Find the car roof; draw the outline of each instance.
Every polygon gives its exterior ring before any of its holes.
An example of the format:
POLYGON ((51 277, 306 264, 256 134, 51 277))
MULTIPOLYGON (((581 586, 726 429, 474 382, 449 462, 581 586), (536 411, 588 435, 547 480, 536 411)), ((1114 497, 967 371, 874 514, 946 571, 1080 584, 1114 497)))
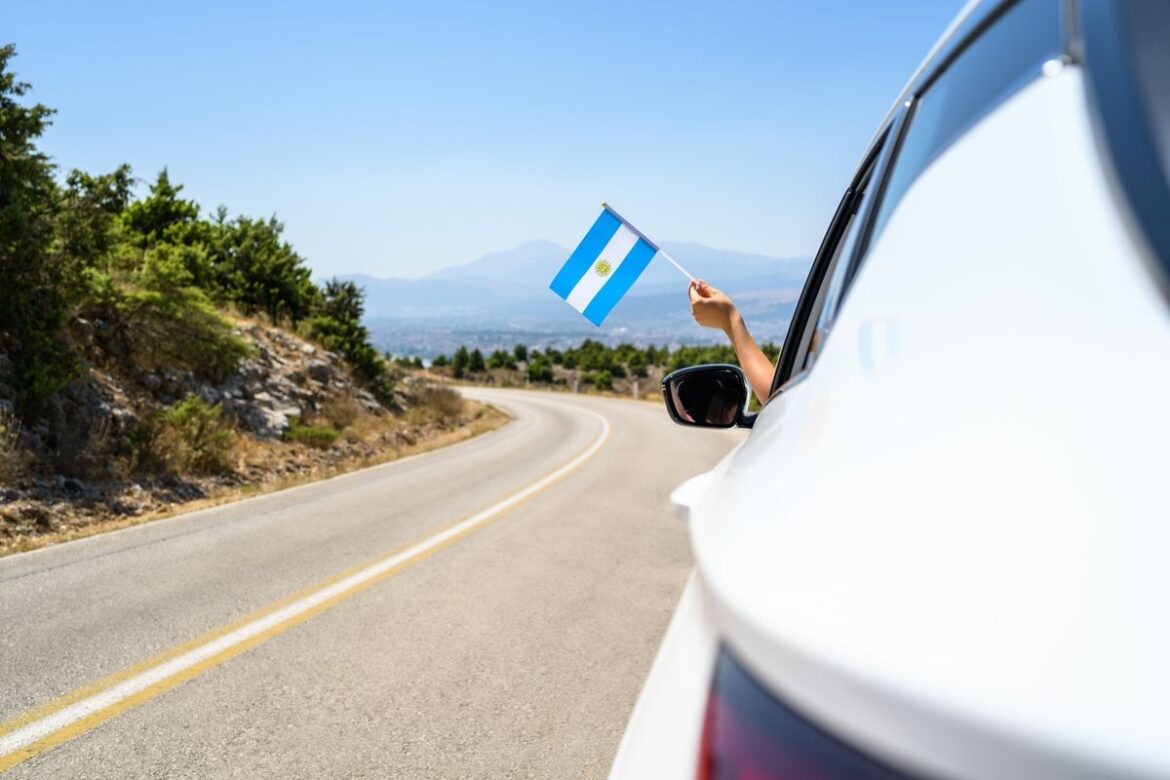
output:
POLYGON ((921 63, 911 76, 879 125, 862 158, 867 159, 872 149, 892 122, 900 107, 948 64, 971 36, 989 23, 1012 0, 968 0, 926 55, 921 63))

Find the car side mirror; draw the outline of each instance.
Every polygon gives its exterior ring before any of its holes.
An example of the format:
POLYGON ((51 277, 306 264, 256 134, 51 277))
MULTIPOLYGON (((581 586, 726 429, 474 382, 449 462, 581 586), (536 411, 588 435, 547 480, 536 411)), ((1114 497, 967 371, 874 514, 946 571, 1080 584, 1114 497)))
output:
POLYGON ((756 415, 745 415, 749 395, 745 375, 739 367, 726 364, 714 364, 682 368, 671 373, 662 380, 662 388, 665 404, 672 420, 680 425, 714 428, 751 427, 756 415))

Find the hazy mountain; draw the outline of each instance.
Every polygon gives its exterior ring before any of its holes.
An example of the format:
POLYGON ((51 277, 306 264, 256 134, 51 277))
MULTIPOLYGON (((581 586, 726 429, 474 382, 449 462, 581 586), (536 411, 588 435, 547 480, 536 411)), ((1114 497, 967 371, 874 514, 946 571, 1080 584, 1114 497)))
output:
MULTIPOLYGON (((348 276, 366 290, 366 318, 377 345, 393 353, 431 356, 465 343, 487 349, 512 345, 520 341, 535 344, 566 345, 590 337, 612 342, 671 344, 712 342, 723 337, 694 325, 686 300, 686 279, 669 262, 657 257, 599 329, 595 328, 548 289, 548 284, 572 251, 549 241, 531 241, 506 251, 489 254, 466 264, 448 267, 418 279, 382 278, 364 275, 348 276)), ((781 340, 810 263, 807 258, 780 258, 717 249, 693 243, 664 242, 663 248, 692 273, 735 296, 758 338, 781 340)))
MULTIPOLYGON (((693 243, 665 242, 661 246, 685 268, 696 276, 724 289, 749 289, 758 285, 789 286, 802 284, 809 265, 808 258, 780 258, 716 249, 693 243)), ((506 292, 537 289, 546 291, 552 278, 572 252, 550 241, 529 241, 511 250, 489 254, 469 263, 442 269, 425 278, 467 282, 506 292)), ((655 258, 630 291, 631 296, 653 295, 686 288, 686 280, 673 265, 661 258, 655 258)))
POLYGON ((469 263, 444 268, 429 275, 427 279, 458 280, 474 280, 481 283, 501 282, 507 285, 518 284, 525 287, 540 284, 540 280, 547 276, 549 281, 570 253, 564 248, 546 239, 526 242, 512 249, 488 254, 469 263))

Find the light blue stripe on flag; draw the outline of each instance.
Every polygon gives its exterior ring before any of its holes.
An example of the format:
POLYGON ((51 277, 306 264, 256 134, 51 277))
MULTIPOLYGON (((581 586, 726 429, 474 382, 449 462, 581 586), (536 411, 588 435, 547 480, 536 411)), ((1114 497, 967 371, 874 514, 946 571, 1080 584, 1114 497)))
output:
POLYGON ((624 260, 596 296, 581 313, 594 324, 599 326, 604 319, 634 283, 658 251, 640 238, 639 239, 624 260))
POLYGON ((572 255, 553 280, 549 287, 561 297, 567 299, 574 287, 595 262, 605 247, 621 225, 621 221, 606 209, 601 214, 572 255))
POLYGON ((606 206, 590 230, 551 283, 550 288, 595 325, 599 325, 633 284, 658 251, 656 246, 606 206))

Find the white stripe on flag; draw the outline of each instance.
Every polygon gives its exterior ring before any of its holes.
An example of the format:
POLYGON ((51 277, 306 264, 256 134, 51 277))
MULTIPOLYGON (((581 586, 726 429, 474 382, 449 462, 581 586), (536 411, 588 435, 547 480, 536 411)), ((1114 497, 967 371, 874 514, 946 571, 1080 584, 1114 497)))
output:
POLYGON ((566 299, 568 303, 580 312, 584 311, 608 280, 612 277, 638 240, 638 236, 623 223, 619 227, 605 247, 574 287, 566 299), (604 276, 596 273, 596 265, 599 260, 606 260, 611 266, 610 272, 604 276))

